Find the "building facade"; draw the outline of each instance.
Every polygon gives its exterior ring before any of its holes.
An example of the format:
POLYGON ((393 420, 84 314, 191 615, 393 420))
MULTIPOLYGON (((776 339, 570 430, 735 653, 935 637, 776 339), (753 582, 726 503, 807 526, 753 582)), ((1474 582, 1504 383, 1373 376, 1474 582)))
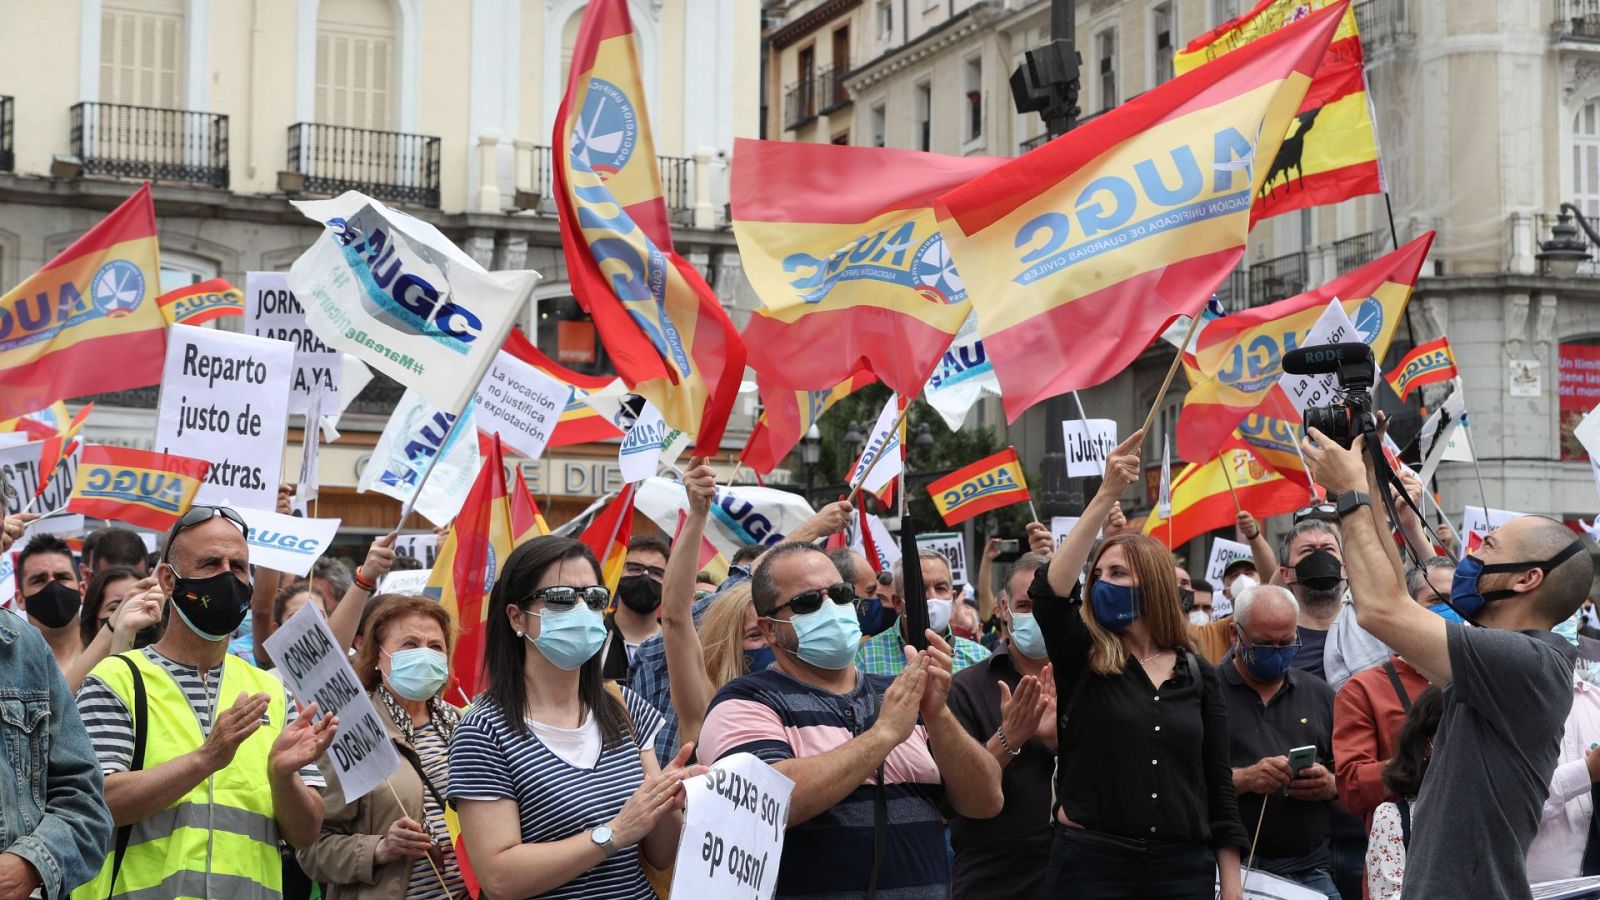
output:
MULTIPOLYGON (((584 5, 583 0, 283 0, 70 0, 14 10, 0 39, 10 79, 0 76, 0 285, 14 285, 50 259, 147 178, 155 185, 164 290, 218 276, 242 287, 248 270, 284 271, 320 232, 287 201, 359 190, 435 224, 480 263, 492 269, 534 268, 544 275, 521 325, 546 353, 587 374, 612 370, 567 282, 551 194, 551 135, 584 5)), ((750 305, 726 213, 728 161, 735 136, 755 134, 758 122, 759 17, 754 5, 732 0, 631 0, 661 174, 680 252, 699 267, 730 309, 750 305)), ((402 388, 380 375, 353 404, 338 442, 322 449, 320 515, 340 516, 353 537, 392 529, 399 506, 382 495, 355 493, 356 479, 402 388)), ((620 483, 615 447, 564 447, 522 467, 536 497, 557 522, 620 483)), ((155 388, 100 398, 88 440, 148 447, 154 432, 155 388)), ((742 445, 754 407, 741 405, 729 429, 728 446, 742 445)), ((297 472, 299 430, 292 428, 284 473, 297 472)))
MULTIPOLYGON (((1447 462, 1437 476, 1444 507, 1457 521, 1465 504, 1588 520, 1597 504, 1595 478, 1570 433, 1574 418, 1600 402, 1600 390, 1584 385, 1585 368, 1600 365, 1600 266, 1585 262, 1574 275, 1539 258, 1563 201, 1592 216, 1600 212, 1600 3, 1595 0, 1360 0, 1355 4, 1388 192, 1259 222, 1240 268, 1218 288, 1218 299, 1231 311, 1264 304, 1316 286, 1432 229, 1439 233, 1389 362, 1417 343, 1448 334, 1461 367, 1473 439, 1485 485, 1483 501, 1473 465, 1447 462)), ((945 154, 1011 156, 1030 150, 1048 138, 1038 116, 1015 113, 1008 79, 1026 51, 1049 40, 1050 0, 809 0, 767 3, 765 137, 921 149, 945 154)), ((1255 4, 1246 0, 1077 0, 1075 45, 1080 55, 1080 123, 1173 77, 1172 52, 1255 4)), ((1157 399, 1173 350, 1158 341, 1129 370, 1106 384, 1079 392, 1090 417, 1115 417, 1125 435, 1156 405, 1156 425, 1146 445, 1149 491, 1130 506, 1147 508, 1154 502, 1161 434, 1175 428, 1185 389, 1183 380, 1157 399)), ((968 424, 997 425, 1043 482, 1041 514, 1073 514, 1086 486, 1067 481, 1060 459, 1060 421, 1078 416, 1070 396, 1043 402, 1006 427, 992 400, 969 416, 968 424)), ((1422 421, 1415 402, 1396 416, 1396 433, 1415 433, 1422 421)), ((1593 257, 1600 254, 1581 231, 1578 245, 1593 257)))

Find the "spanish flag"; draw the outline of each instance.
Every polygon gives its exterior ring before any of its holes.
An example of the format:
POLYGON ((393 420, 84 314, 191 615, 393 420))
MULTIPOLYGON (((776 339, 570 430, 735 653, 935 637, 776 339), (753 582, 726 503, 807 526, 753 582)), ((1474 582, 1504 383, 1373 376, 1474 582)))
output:
POLYGON ((671 426, 697 437, 697 453, 716 454, 744 372, 745 347, 727 314, 699 272, 674 252, 626 0, 592 0, 586 9, 575 45, 566 92, 556 117, 554 178, 560 230, 570 281, 577 301, 589 312, 617 371, 633 391, 651 401, 671 426))
POLYGON ((502 347, 504 351, 538 369, 553 379, 569 386, 572 392, 547 445, 553 447, 618 439, 623 435, 622 429, 586 401, 590 397, 604 392, 616 394, 619 398, 625 390, 616 377, 583 375, 561 365, 539 350, 520 329, 514 327, 502 347))
POLYGON ((86 445, 82 449, 73 489, 66 508, 70 512, 101 519, 122 521, 128 524, 159 531, 170 528, 189 508, 211 465, 208 461, 186 457, 121 447, 86 445))
POLYGON ((158 297, 157 301, 168 324, 197 325, 226 316, 244 316, 244 296, 242 291, 223 279, 217 278, 178 288, 158 297))
POLYGON ((1299 421, 1300 415, 1279 387, 1282 354, 1294 349, 1335 297, 1380 361, 1404 317, 1406 306, 1435 234, 1430 231, 1405 246, 1309 292, 1268 305, 1228 315, 1207 324, 1195 342, 1192 366, 1186 358, 1186 368, 1191 386, 1185 400, 1178 428, 1178 451, 1181 458, 1200 459, 1207 458, 1252 410, 1272 418, 1299 421))
POLYGON ((159 267, 154 209, 148 183, 19 286, 0 297, 0 392, 0 419, 24 415, 63 399, 159 384, 165 357, 166 321, 155 299, 159 290, 159 267))
POLYGON ((1447 338, 1442 337, 1437 340, 1418 346, 1400 362, 1394 374, 1386 379, 1403 402, 1413 390, 1424 385, 1448 381, 1458 376, 1456 364, 1447 338))
POLYGON ((871 370, 897 393, 910 396, 920 392, 969 314, 968 291, 942 236, 932 206, 938 195, 997 168, 1007 159, 954 157, 906 150, 739 139, 735 144, 731 190, 733 226, 745 272, 763 303, 745 326, 746 343, 761 350, 749 361, 764 382, 794 390, 828 390, 861 369, 871 370))
POLYGON ((94 406, 91 402, 80 409, 67 425, 58 432, 47 436, 41 443, 41 454, 39 466, 40 480, 34 499, 41 497, 60 464, 77 452, 79 445, 76 439, 94 406))
POLYGON ((1243 255, 1252 197, 1266 177, 1265 160, 1272 159, 1346 8, 1343 2, 1236 51, 1226 61, 1176 78, 938 199, 939 218, 952 255, 960 263, 1010 421, 1041 399, 1104 382, 1126 368, 1175 315, 1195 315, 1243 255))
MULTIPOLYGON (((1325 54, 1285 139, 1273 157, 1252 209, 1252 221, 1294 210, 1335 203, 1359 195, 1379 193, 1385 190, 1363 68, 1363 55, 1353 4, 1340 16, 1339 27, 1325 54)), ((1262 0, 1253 9, 1196 38, 1173 58, 1176 72, 1183 73, 1238 50, 1309 15, 1312 10, 1335 5, 1335 0, 1262 0)))
POLYGON ((496 433, 485 461, 437 555, 426 590, 455 616, 460 633, 451 659, 451 672, 457 694, 451 699, 465 706, 476 696, 482 673, 485 627, 490 586, 516 545, 536 535, 548 533, 522 483, 516 491, 508 491, 501 442, 496 433))
POLYGON ((776 387, 758 378, 764 410, 752 431, 740 458, 743 463, 757 473, 768 474, 783 460, 824 412, 846 396, 878 380, 870 371, 860 370, 831 390, 795 391, 776 387))
POLYGON ((602 509, 577 539, 589 547, 600 563, 600 572, 604 585, 614 593, 622 576, 628 544, 631 539, 635 496, 635 483, 627 483, 609 505, 602 509))
POLYGON ((1299 443, 1303 438, 1303 427, 1300 418, 1280 418, 1253 412, 1245 416, 1222 446, 1247 450, 1267 467, 1308 490, 1312 482, 1299 449, 1299 443))
POLYGON ((69 428, 72 417, 64 402, 58 400, 43 409, 0 422, 0 433, 19 432, 26 435, 29 442, 47 439, 69 428))
POLYGON ((929 484, 928 490, 935 506, 947 525, 952 526, 985 512, 1015 503, 1030 501, 1030 497, 1021 465, 1015 448, 1009 448, 960 469, 929 484))
POLYGON ((1234 525, 1237 513, 1232 497, 1236 494, 1240 508, 1248 510, 1259 519, 1297 509, 1305 503, 1305 489, 1268 468, 1246 450, 1230 446, 1203 463, 1187 465, 1172 481, 1172 511, 1170 532, 1167 518, 1153 511, 1146 520, 1143 532, 1173 548, 1209 531, 1234 525))

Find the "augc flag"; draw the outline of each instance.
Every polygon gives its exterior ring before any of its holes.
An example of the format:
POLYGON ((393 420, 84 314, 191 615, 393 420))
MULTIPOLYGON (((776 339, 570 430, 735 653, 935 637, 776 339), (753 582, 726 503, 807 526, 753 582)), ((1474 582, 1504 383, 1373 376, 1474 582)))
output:
POLYGON ((160 286, 155 216, 149 186, 145 185, 28 279, 0 298, 0 419, 7 419, 45 408, 57 400, 159 384, 165 357, 165 320, 155 300, 160 286))
MULTIPOLYGON (((1251 216, 1257 220, 1293 210, 1334 203, 1355 196, 1382 192, 1384 187, 1373 121, 1363 73, 1363 56, 1353 4, 1341 16, 1339 26, 1283 143, 1279 146, 1254 203, 1251 216)), ((1333 0, 1262 0, 1253 9, 1197 38, 1174 56, 1175 71, 1182 73, 1231 53, 1310 14, 1312 10, 1334 5, 1333 0)))
POLYGON ((86 445, 82 449, 74 487, 66 507, 68 511, 99 519, 114 520, 158 531, 167 529, 188 510, 210 467, 209 461, 122 447, 86 445))
POLYGON ((554 447, 622 438, 623 430, 588 401, 597 395, 613 395, 619 403, 626 390, 615 377, 583 375, 566 368, 539 351, 520 329, 514 327, 501 349, 514 357, 533 366, 552 378, 569 386, 572 392, 547 445, 554 447))
POLYGON ((968 315, 967 286, 953 262, 931 206, 938 195, 997 168, 1005 159, 953 157, 914 151, 742 139, 736 140, 731 187, 733 224, 745 272, 763 304, 745 327, 746 343, 762 350, 749 361, 764 381, 795 390, 825 390, 848 379, 857 369, 868 368, 896 392, 910 397, 921 390, 968 315))
POLYGON ((244 316, 244 294, 224 279, 218 278, 179 288, 162 295, 156 299, 168 324, 196 325, 226 316, 244 316))
POLYGON ((697 436, 698 453, 716 453, 746 365, 744 344, 709 285, 673 248, 634 44, 633 29, 625 0, 593 0, 586 10, 575 44, 567 89, 556 118, 554 177, 563 247, 574 295, 591 315, 616 369, 631 389, 652 402, 671 426, 697 436))
POLYGON ((1030 499, 1021 465, 1014 447, 1007 449, 962 468, 930 484, 928 488, 934 504, 947 525, 952 526, 985 512, 1030 499))
POLYGON ((1173 316, 1196 314, 1244 252, 1252 196, 1260 184, 1345 8, 1343 2, 1234 52, 1225 62, 1182 75, 1105 114, 1064 139, 1053 141, 939 198, 940 222, 954 258, 960 263, 1010 421, 1039 399, 1104 382, 1129 365, 1173 316))
POLYGON ((1386 379, 1403 402, 1414 389, 1425 385, 1449 381, 1457 376, 1456 364, 1447 338, 1442 338, 1418 346, 1401 361, 1394 375, 1386 379))
POLYGON ((1261 463, 1247 449, 1227 448, 1204 463, 1187 465, 1171 482, 1172 505, 1170 533, 1167 518, 1154 511, 1146 520, 1144 533, 1174 548, 1208 531, 1232 525, 1237 515, 1229 485, 1230 480, 1240 506, 1260 518, 1291 511, 1303 505, 1306 490, 1261 463))
POLYGON ((831 390, 795 391, 774 387, 761 380, 760 390, 764 411, 753 429, 740 458, 745 465, 761 475, 769 474, 788 454, 824 412, 846 396, 878 380, 870 371, 861 370, 831 390))
POLYGON ((1300 416, 1278 385, 1283 354, 1293 349, 1336 297, 1364 340, 1373 347, 1375 357, 1381 360, 1404 316, 1406 306, 1434 236, 1431 231, 1395 251, 1313 290, 1266 306, 1227 315, 1208 324, 1196 340, 1192 366, 1186 366, 1191 385, 1178 425, 1178 452, 1181 458, 1207 459, 1249 412, 1256 411, 1273 418, 1299 421, 1300 416))

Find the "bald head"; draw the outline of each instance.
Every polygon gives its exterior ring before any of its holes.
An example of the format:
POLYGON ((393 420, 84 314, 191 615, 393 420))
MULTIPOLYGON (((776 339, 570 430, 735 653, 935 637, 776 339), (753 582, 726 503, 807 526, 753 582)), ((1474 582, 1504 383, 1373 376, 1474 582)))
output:
POLYGON ((1560 555, 1575 543, 1579 543, 1578 550, 1548 569, 1503 575, 1510 583, 1485 585, 1483 580, 1497 577, 1489 574, 1480 579, 1480 590, 1510 588, 1537 579, 1527 593, 1541 617, 1552 626, 1569 618, 1589 594, 1594 578, 1594 563, 1588 548, 1574 532, 1558 521, 1544 516, 1521 516, 1504 524, 1492 534, 1475 554, 1487 564, 1502 563, 1543 563, 1560 555))

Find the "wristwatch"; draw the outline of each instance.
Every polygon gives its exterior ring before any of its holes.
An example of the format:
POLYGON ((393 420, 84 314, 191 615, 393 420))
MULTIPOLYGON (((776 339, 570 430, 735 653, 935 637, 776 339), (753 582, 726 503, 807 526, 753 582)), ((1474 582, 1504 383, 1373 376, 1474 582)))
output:
POLYGON ((602 849, 607 859, 611 858, 618 850, 614 843, 612 829, 606 825, 600 825, 590 831, 590 837, 594 844, 602 849))
POLYGON ((1365 492, 1354 490, 1335 495, 1336 512, 1341 521, 1346 515, 1371 504, 1371 497, 1365 492))

